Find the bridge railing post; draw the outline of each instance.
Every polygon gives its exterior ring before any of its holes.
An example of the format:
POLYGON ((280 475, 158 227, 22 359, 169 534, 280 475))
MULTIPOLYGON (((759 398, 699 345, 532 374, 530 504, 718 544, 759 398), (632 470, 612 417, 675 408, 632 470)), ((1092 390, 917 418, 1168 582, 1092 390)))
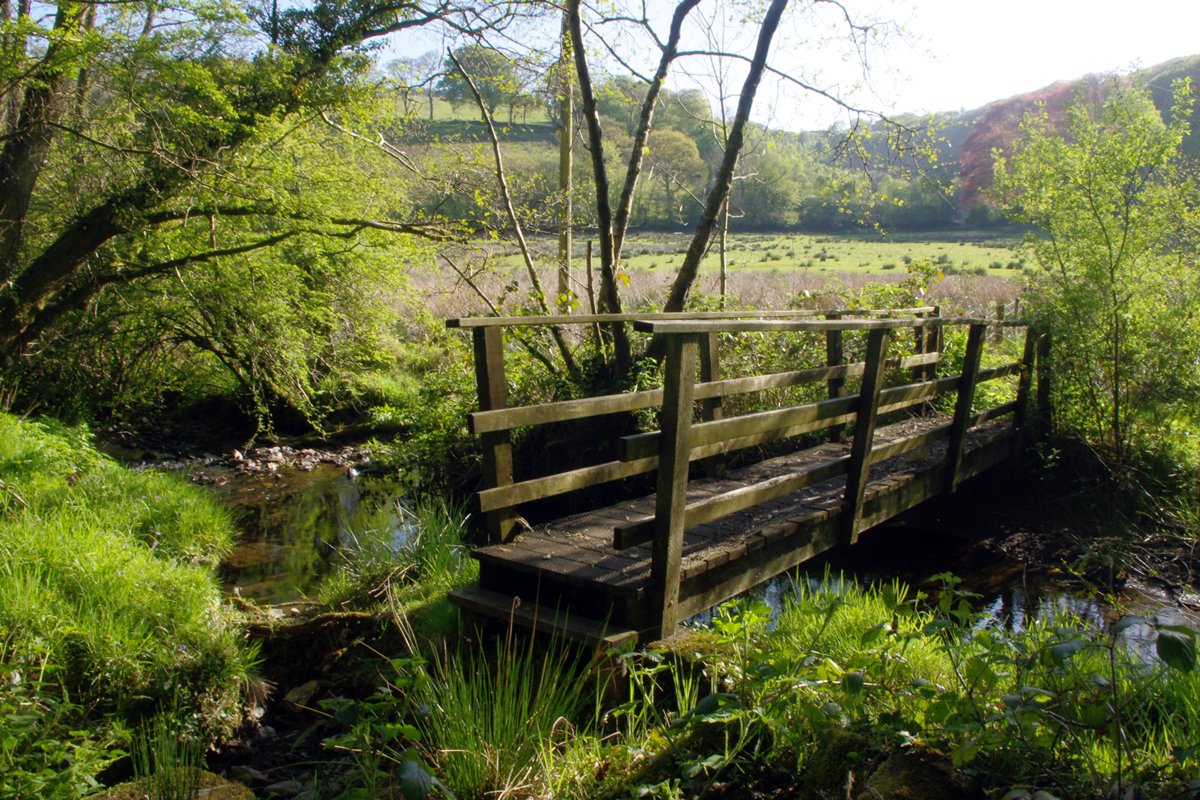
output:
POLYGON ((960 481, 960 467, 964 450, 966 434, 970 423, 974 391, 987 329, 987 323, 975 323, 970 325, 954 415, 950 428, 946 460, 946 490, 949 494, 955 491, 960 481))
POLYGON ((845 528, 843 536, 845 543, 856 544, 863 515, 863 505, 870 466, 869 456, 872 448, 885 369, 886 351, 891 332, 886 329, 874 329, 869 335, 863 376, 847 475, 845 502, 845 528))
MULTIPOLYGON (((927 325, 921 330, 925 340, 923 351, 925 353, 940 352, 942 348, 942 337, 943 327, 940 321, 940 306, 934 306, 932 311, 925 319, 939 320, 935 324, 927 325)), ((934 380, 937 376, 937 364, 933 363, 920 368, 920 379, 927 381, 934 380)))
MULTIPOLYGON (((506 408, 508 399, 503 338, 503 328, 496 326, 472 328, 476 384, 480 411, 490 411, 506 408)), ((513 460, 510 431, 504 430, 485 433, 480 436, 482 452, 482 466, 485 488, 496 488, 513 484, 513 460)), ((502 509, 482 514, 484 530, 489 543, 500 543, 511 537, 515 527, 515 515, 512 509, 502 509)))
POLYGON ((1041 435, 1053 431, 1051 367, 1052 340, 1049 332, 1039 334, 1037 347, 1036 366, 1037 387, 1036 392, 1036 405, 1039 429, 1037 434, 1041 435))
MULTIPOLYGON (((719 336, 715 331, 700 335, 699 346, 700 370, 700 382, 705 383, 719 381, 721 377, 719 345, 719 336)), ((701 419, 706 422, 716 421, 723 418, 723 398, 718 396, 704 399, 701 404, 701 419)), ((712 477, 716 477, 724 473, 725 459, 719 455, 706 460, 706 474, 712 477)))
MULTIPOLYGON (((844 362, 844 352, 842 331, 832 329, 825 332, 826 338, 827 366, 832 367, 842 366, 844 362)), ((835 399, 844 395, 845 377, 835 377, 827 381, 829 399, 835 399)), ((829 430, 829 441, 840 441, 842 431, 840 426, 835 426, 829 430)), ((833 321, 840 320, 843 316, 841 312, 836 312, 825 313, 825 319, 833 321)))
POLYGON ((655 508, 655 529, 651 557, 651 579, 658 605, 659 637, 666 637, 672 633, 678 622, 678 606, 686 505, 686 497, 691 445, 691 429, 699 336, 691 334, 668 335, 664 375, 664 386, 655 508))
POLYGON ((1028 419, 1028 408, 1032 385, 1037 343, 1037 334, 1032 327, 1027 327, 1026 332, 1017 389, 1016 406, 1013 419, 1013 425, 1016 435, 1014 446, 1014 455, 1020 453, 1028 443, 1027 427, 1028 419))

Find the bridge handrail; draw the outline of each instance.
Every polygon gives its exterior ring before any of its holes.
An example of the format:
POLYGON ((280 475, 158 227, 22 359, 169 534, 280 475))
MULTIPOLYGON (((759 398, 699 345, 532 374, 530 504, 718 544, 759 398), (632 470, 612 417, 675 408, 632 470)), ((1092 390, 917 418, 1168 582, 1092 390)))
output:
MULTIPOLYGON (((560 320, 587 325, 599 316, 629 322, 637 326, 662 326, 673 332, 679 325, 714 325, 735 331, 764 325, 766 330, 797 330, 824 331, 827 343, 828 366, 720 380, 716 333, 698 334, 705 352, 703 373, 693 387, 693 398, 703 403, 706 420, 719 417, 722 397, 826 381, 831 399, 840 396, 845 379, 865 374, 867 362, 844 363, 840 338, 843 331, 906 328, 916 329, 916 355, 888 360, 887 368, 912 369, 917 376, 931 377, 940 356, 940 329, 946 324, 970 324, 973 320, 923 316, 938 311, 933 305, 899 309, 849 309, 772 312, 752 312, 715 312, 647 315, 639 314, 556 317, 466 318, 446 321, 448 326, 471 329, 474 341, 479 410, 468 415, 469 430, 480 437, 484 458, 485 487, 476 495, 491 540, 505 540, 515 523, 517 505, 653 471, 659 466, 654 451, 517 481, 513 471, 511 430, 661 406, 664 396, 662 388, 514 407, 508 407, 508 383, 505 375, 504 330, 509 326, 547 324, 560 320), (862 319, 866 316, 892 313, 906 315, 887 319, 862 319), (833 319, 812 320, 819 313, 833 319)), ((824 416, 812 423, 698 446, 688 461, 854 420, 855 412, 851 407, 830 418, 824 416)), ((902 403, 885 403, 884 411, 911 407, 929 399, 923 395, 902 403)))
POLYGON ((845 316, 890 316, 932 314, 937 311, 937 306, 921 306, 917 307, 873 309, 849 308, 821 309, 757 310, 712 312, 655 312, 583 315, 534 315, 471 317, 447 319, 445 325, 452 329, 469 329, 497 327, 610 323, 617 322, 633 323, 642 320, 684 320, 688 319, 725 320, 764 318, 801 318, 832 315, 845 316))
POLYGON ((662 634, 666 636, 680 618, 683 536, 685 529, 753 506, 837 475, 846 475, 842 540, 853 545, 863 527, 866 490, 871 464, 944 438, 947 442, 943 475, 945 489, 952 492, 966 475, 962 468, 967 431, 973 426, 1005 414, 1013 413, 1013 430, 1019 432, 1024 426, 1038 336, 1028 327, 1022 360, 987 369, 979 367, 990 319, 943 320, 857 320, 848 328, 829 321, 758 321, 738 324, 719 321, 662 321, 634 323, 644 332, 665 336, 667 352, 660 431, 624 437, 622 457, 639 460, 656 451, 658 472, 654 516, 616 527, 613 545, 619 548, 648 542, 652 544, 651 577, 662 634), (858 394, 727 419, 693 422, 694 377, 702 345, 720 332, 742 331, 748 328, 759 332, 867 330, 868 339, 862 385, 858 394), (690 465, 698 448, 707 451, 746 446, 760 438, 796 433, 853 420, 854 428, 849 455, 756 485, 747 486, 688 505, 686 496, 690 465), (883 389, 889 339, 895 330, 962 323, 969 326, 961 375, 883 389), (873 439, 879 415, 957 389, 954 413, 949 424, 876 447, 873 439), (1015 373, 1019 375, 1016 400, 974 413, 972 407, 977 384, 1015 373))
POLYGON ((997 320, 969 317, 903 318, 874 319, 781 320, 775 319, 713 320, 639 320, 634 322, 634 329, 639 332, 661 335, 684 335, 689 334, 800 331, 857 331, 890 330, 901 328, 921 328, 937 326, 967 326, 976 325, 1010 327, 1027 327, 1029 323, 1019 320, 997 320))

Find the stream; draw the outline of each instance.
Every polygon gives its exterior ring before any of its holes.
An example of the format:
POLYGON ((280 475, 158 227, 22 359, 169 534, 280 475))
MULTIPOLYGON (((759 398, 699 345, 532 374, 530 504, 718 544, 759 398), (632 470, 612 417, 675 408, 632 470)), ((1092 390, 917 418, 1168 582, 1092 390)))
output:
MULTIPOLYGON (((245 471, 218 464, 190 471, 193 479, 212 485, 233 511, 243 539, 222 566, 220 575, 228 591, 263 604, 278 605, 303 601, 318 591, 321 579, 363 549, 399 549, 411 533, 404 505, 406 485, 402 479, 363 475, 344 463, 282 463, 269 470, 245 471)), ((961 520, 942 523, 918 512, 865 534, 854 548, 839 548, 805 566, 799 580, 818 581, 828 573, 863 582, 899 579, 916 591, 936 593, 941 584, 934 576, 948 571, 963 579, 959 590, 978 593, 983 623, 1019 630, 1036 620, 1067 612, 1103 629, 1122 615, 1155 616, 1163 623, 1200 627, 1200 597, 1186 595, 1184 608, 1167 591, 1129 581, 1114 603, 1082 591, 1053 570, 1030 565, 978 542, 999 532, 988 528, 989 514, 977 513, 968 535, 961 520)), ((796 577, 782 575, 747 593, 776 609, 795 586, 796 577)), ((1135 624, 1120 635, 1148 659, 1153 659, 1154 630, 1147 624, 1135 624)), ((710 615, 701 613, 690 624, 704 624, 710 615)))

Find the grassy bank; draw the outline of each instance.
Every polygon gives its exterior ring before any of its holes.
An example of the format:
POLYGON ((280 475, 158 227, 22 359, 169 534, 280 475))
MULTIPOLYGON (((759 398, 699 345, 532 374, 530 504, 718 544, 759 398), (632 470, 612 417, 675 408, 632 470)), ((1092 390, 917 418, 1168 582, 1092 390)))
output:
POLYGON ((732 605, 717 613, 711 626, 674 641, 665 649, 622 656, 623 672, 596 673, 553 646, 544 651, 510 638, 476 652, 469 648, 393 660, 382 672, 388 681, 382 694, 360 704, 330 701, 355 726, 329 743, 357 749, 359 772, 352 778, 378 796, 416 786, 442 787, 455 797, 622 798, 962 798, 1101 798, 1117 785, 1120 797, 1185 798, 1200 789, 1194 716, 1200 709, 1200 677, 1195 666, 1195 634, 1129 617, 1105 633, 1063 614, 1014 630, 984 625, 950 577, 937 605, 918 604, 899 583, 870 589, 836 580, 802 585, 774 611, 761 604, 732 605), (1117 635, 1133 623, 1148 626, 1160 660, 1146 662, 1117 635), (614 678, 606 701, 593 687, 614 678))
POLYGON ((0 797, 69 797, 88 786, 88 772, 104 763, 125 742, 125 728, 153 715, 167 715, 177 728, 199 737, 217 736, 238 721, 238 701, 252 658, 223 602, 211 568, 231 544, 232 526, 226 513, 200 490, 173 476, 125 469, 92 448, 86 430, 0 415, 0 677, 0 713, 7 731, 0 750, 0 797))

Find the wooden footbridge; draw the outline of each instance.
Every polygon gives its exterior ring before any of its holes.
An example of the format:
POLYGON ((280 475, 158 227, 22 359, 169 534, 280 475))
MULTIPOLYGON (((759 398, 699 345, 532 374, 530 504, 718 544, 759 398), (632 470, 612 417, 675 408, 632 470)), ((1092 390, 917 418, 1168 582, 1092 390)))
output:
MULTIPOLYGON (((450 598, 466 615, 491 617, 609 646, 670 636, 678 623, 840 544, 854 544, 862 532, 1011 458, 1021 446, 1035 371, 1048 344, 1019 321, 943 318, 932 307, 874 312, 854 311, 676 314, 457 319, 447 324, 472 331, 480 410, 470 415, 470 427, 483 446, 485 486, 476 496, 489 541, 472 553, 480 564, 480 585, 455 591, 450 598), (629 325, 666 343, 662 388, 510 408, 505 370, 506 330, 519 326, 615 324, 629 325), (596 429, 588 448, 599 459, 583 465, 534 464, 514 475, 512 432, 572 422, 596 429), (762 347, 795 355, 794 370, 722 378, 721 343, 758 336, 762 347), (616 415, 652 415, 657 408, 658 430, 606 435, 616 415), (557 509, 571 514, 541 521, 527 509, 558 497, 557 509), (612 502, 614 485, 636 484, 640 475, 647 493, 612 502), (1024 329, 1024 337, 1003 336, 1008 329, 1024 329)), ((1046 403, 1045 382, 1038 370, 1037 401, 1046 403)))

